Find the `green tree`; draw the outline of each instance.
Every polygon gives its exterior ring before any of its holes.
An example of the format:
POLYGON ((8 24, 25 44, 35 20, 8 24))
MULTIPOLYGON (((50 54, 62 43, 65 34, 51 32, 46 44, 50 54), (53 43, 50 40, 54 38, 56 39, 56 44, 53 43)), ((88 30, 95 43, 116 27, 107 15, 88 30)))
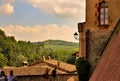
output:
POLYGON ((2 54, 0 57, 1 62, 0 60, 1 64, 1 67, 5 65, 10 66, 20 66, 22 61, 24 60, 28 60, 29 62, 29 58, 31 61, 31 59, 34 60, 34 64, 36 62, 40 62, 41 60, 40 56, 44 55, 46 57, 51 56, 53 60, 54 59, 66 62, 67 60, 71 55, 71 54, 77 50, 76 48, 78 47, 78 43, 67 42, 65 41, 57 40, 53 41, 55 40, 49 40, 44 42, 40 42, 32 43, 29 41, 16 41, 14 37, 12 36, 6 36, 4 32, 5 31, 0 30, 0 54, 2 54))
POLYGON ((0 67, 6 66, 7 65, 7 61, 8 61, 6 57, 2 54, 0 54, 0 67))
POLYGON ((14 65, 18 66, 22 66, 23 62, 23 61, 27 61, 27 58, 24 56, 20 54, 20 56, 19 54, 16 58, 16 63, 15 61, 16 64, 14 65))
POLYGON ((76 62, 76 67, 79 79, 79 81, 88 81, 89 72, 90 68, 90 64, 85 60, 83 60, 85 59, 81 57, 77 59, 76 62))
POLYGON ((67 61, 67 63, 75 65, 76 57, 77 56, 71 56, 67 61))
POLYGON ((6 34, 5 36, 4 30, 3 32, 0 28, 0 35, 4 37, 6 37, 6 34))

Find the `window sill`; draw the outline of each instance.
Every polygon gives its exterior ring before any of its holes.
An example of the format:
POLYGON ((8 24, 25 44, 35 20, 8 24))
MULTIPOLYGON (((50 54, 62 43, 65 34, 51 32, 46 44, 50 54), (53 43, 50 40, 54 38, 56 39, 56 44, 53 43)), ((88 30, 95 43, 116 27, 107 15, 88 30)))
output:
POLYGON ((99 25, 98 27, 102 29, 103 28, 104 29, 109 27, 111 25, 107 24, 105 25, 99 25))

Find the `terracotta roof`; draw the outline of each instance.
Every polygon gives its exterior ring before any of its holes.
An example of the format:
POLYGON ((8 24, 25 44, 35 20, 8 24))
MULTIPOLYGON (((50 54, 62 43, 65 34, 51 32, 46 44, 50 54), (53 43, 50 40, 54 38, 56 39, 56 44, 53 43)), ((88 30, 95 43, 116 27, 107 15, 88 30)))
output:
POLYGON ((120 81, 120 19, 116 26, 107 45, 102 55, 101 59, 99 63, 96 67, 93 74, 92 75, 89 81, 120 81))
POLYGON ((12 70, 13 70, 14 74, 18 76, 25 75, 39 75, 44 74, 45 70, 45 68, 41 67, 6 67, 2 69, 5 71, 6 75, 9 75, 9 71, 12 70))
POLYGON ((21 76, 34 75, 43 75, 46 71, 47 67, 49 70, 49 74, 51 74, 53 69, 56 68, 57 74, 67 74, 72 73, 77 74, 75 72, 76 70, 74 65, 69 64, 59 61, 59 67, 58 65, 58 61, 56 60, 45 60, 47 61, 43 61, 39 63, 35 64, 31 66, 19 67, 4 67, 3 70, 5 71, 6 75, 9 75, 9 71, 12 70, 13 70, 15 75, 17 76, 21 76))
POLYGON ((49 66, 50 67, 55 68, 68 73, 72 73, 76 72, 76 68, 75 65, 72 65, 61 61, 53 60, 48 60, 41 62, 34 65, 32 66, 40 66, 38 65, 43 66, 40 64, 45 63, 45 65, 49 66))
MULTIPOLYGON (((34 75, 43 75, 46 71, 47 67, 49 70, 49 74, 51 74, 53 69, 55 69, 50 67, 45 66, 41 67, 42 66, 31 66, 29 67, 6 67, 2 69, 4 70, 6 75, 9 75, 9 71, 12 70, 13 70, 13 71, 16 76, 21 76, 34 75)), ((57 74, 65 74, 67 73, 59 70, 58 71, 57 69, 57 74)))

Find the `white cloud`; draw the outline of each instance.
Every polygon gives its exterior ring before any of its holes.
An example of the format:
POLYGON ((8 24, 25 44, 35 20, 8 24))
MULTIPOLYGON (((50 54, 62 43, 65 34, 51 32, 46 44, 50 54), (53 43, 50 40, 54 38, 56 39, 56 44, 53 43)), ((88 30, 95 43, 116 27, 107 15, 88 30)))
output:
POLYGON ((27 3, 28 1, 31 5, 32 3, 32 6, 41 10, 47 13, 50 13, 55 14, 59 16, 67 17, 72 18, 84 18, 85 14, 85 0, 27 0, 27 3))
POLYGON ((56 40, 57 39, 69 41, 75 41, 74 37, 73 36, 73 35, 75 31, 75 30, 67 26, 58 27, 56 24, 53 24, 45 26, 37 25, 33 27, 27 26, 26 27, 20 26, 16 26, 10 25, 6 27, 0 27, 0 29, 1 29, 9 36, 16 36, 14 37, 18 40, 35 41, 43 41, 48 39, 52 39, 56 40))
POLYGON ((12 14, 14 12, 14 8, 11 4, 15 1, 13 0, 1 0, 0 3, 1 3, 0 6, 0 14, 12 14))

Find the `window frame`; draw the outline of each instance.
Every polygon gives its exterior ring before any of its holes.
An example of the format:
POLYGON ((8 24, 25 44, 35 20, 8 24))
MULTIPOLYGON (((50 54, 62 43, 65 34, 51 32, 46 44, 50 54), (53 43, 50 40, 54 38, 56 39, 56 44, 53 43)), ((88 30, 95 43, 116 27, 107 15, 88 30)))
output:
POLYGON ((103 0, 103 1, 99 3, 99 26, 108 26, 109 25, 109 21, 108 8, 108 3, 103 0))

